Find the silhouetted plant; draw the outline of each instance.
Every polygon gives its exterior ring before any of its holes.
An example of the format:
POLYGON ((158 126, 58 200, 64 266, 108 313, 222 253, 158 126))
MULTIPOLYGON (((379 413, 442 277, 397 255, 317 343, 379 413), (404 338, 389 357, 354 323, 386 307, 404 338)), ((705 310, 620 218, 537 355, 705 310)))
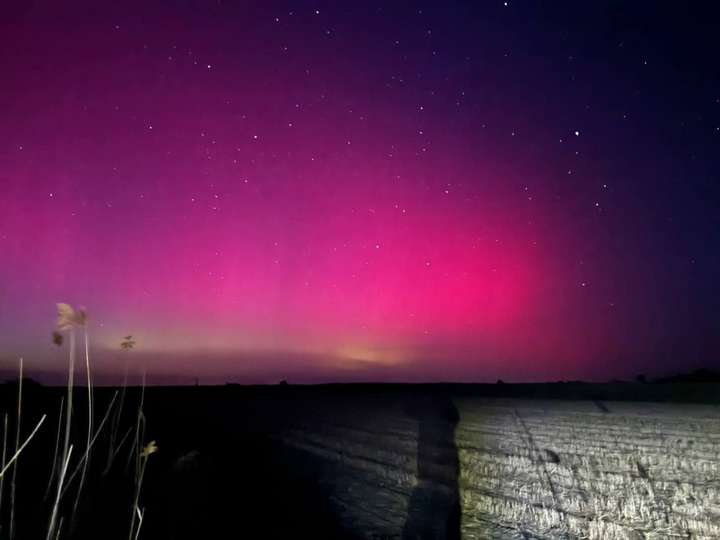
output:
POLYGON ((140 531, 144 514, 144 510, 139 507, 139 498, 148 458, 154 453, 158 452, 159 448, 154 440, 143 447, 138 455, 139 463, 139 467, 136 472, 136 486, 129 535, 129 540, 136 540, 139 536, 140 531), (137 517, 137 527, 135 524, 137 517))
MULTIPOLYGON (((58 316, 56 328, 53 334, 53 340, 57 345, 61 345, 63 341, 63 332, 68 332, 70 336, 70 344, 66 408, 65 431, 62 458, 63 468, 61 477, 58 482, 56 504, 60 502, 64 490, 62 485, 69 462, 69 457, 72 415, 72 400, 74 384, 75 346, 75 332, 77 328, 83 328, 88 398, 88 422, 86 448, 82 462, 82 472, 73 509, 74 515, 78 504, 84 484, 87 469, 90 458, 90 451, 92 443, 93 420, 92 389, 89 354, 89 340, 87 326, 87 314, 83 308, 76 309, 66 303, 57 303, 58 316)), ((57 508, 53 508, 53 515, 51 519, 48 532, 49 537, 55 533, 57 513, 57 508)))
POLYGON ((132 338, 132 334, 124 337, 124 339, 121 343, 120 347, 124 350, 129 350, 133 348, 136 343, 132 338))
MULTIPOLYGON (((125 399, 128 375, 128 361, 126 356, 124 359, 124 370, 123 381, 120 396, 119 405, 115 412, 111 423, 110 440, 108 450, 108 455, 106 467, 103 474, 107 474, 112 466, 115 457, 119 451, 125 439, 125 436, 116 447, 117 435, 118 431, 125 399)), ((136 343, 132 335, 126 335, 120 345, 120 349, 124 351, 129 351, 133 349, 136 343)))

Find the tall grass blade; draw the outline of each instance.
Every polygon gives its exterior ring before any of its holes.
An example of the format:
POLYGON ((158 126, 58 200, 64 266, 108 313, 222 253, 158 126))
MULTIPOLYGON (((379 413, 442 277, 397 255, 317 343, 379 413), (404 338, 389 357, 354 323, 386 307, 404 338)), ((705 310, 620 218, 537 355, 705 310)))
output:
POLYGON ((75 344, 75 334, 74 329, 70 328, 70 348, 68 370, 67 395, 65 429, 62 462, 67 461, 69 452, 72 416, 72 405, 74 378, 75 344))
MULTIPOLYGON (((18 389, 17 412, 15 446, 16 456, 19 456, 19 451, 22 408, 22 394, 23 372, 23 357, 20 357, 18 389)), ((13 470, 10 489, 10 506, 9 529, 9 537, 10 539, 14 538, 15 532, 15 522, 14 517, 16 497, 16 481, 18 468, 17 464, 13 470)))
POLYGON ((64 405, 64 395, 61 399, 58 417, 56 439, 53 458, 52 467, 47 487, 43 499, 44 502, 49 495, 56 472, 58 457, 60 438, 61 433, 62 429, 62 416, 64 405))
MULTIPOLYGON (((6 412, 4 415, 3 444, 2 457, 2 463, 1 467, 4 468, 6 463, 7 453, 7 444, 8 422, 8 415, 6 412)), ((0 477, 0 514, 1 516, 3 493, 4 495, 4 477, 0 477)))
POLYGON ((19 456, 26 446, 27 446, 46 419, 46 415, 43 415, 25 441, 18 449, 13 456, 4 466, 0 471, 0 478, 2 478, 10 467, 16 462, 19 456))
POLYGON ((118 452, 119 444, 116 450, 116 446, 115 443, 122 415, 127 387, 128 373, 128 366, 127 359, 125 359, 123 383, 121 389, 119 405, 114 413, 111 428, 107 463, 102 475, 107 475, 112 466, 114 460, 118 452))
POLYGON ((46 540, 51 540, 55 531, 57 518, 63 483, 71 456, 73 448, 71 444, 68 449, 58 481, 57 493, 53 507, 46 540))
POLYGON ((94 445, 104 426, 109 416, 109 414, 113 407, 115 401, 119 393, 116 391, 97 430, 92 439, 89 448, 81 459, 81 461, 75 468, 67 480, 66 485, 61 496, 63 496, 69 487, 82 466, 85 471, 84 463, 86 462, 89 451, 94 445))
POLYGON ((90 460, 92 443, 93 415, 93 398, 91 379, 89 353, 89 340, 87 327, 87 323, 84 328, 85 348, 86 375, 87 379, 88 411, 88 426, 86 446, 86 451, 82 460, 82 472, 79 483, 73 508, 73 518, 76 513, 83 489, 90 460))

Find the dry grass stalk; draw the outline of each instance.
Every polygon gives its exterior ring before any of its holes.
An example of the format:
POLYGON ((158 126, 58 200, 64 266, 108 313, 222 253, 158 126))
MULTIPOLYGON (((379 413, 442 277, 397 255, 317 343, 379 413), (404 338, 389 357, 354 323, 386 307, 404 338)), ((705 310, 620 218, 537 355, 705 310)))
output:
POLYGON ((57 466, 60 438, 62 427, 62 415, 64 407, 64 397, 61 397, 59 410, 55 445, 50 476, 43 500, 46 500, 50 492, 55 475, 57 466))
MULTIPOLYGON (((2 468, 4 469, 6 463, 7 451, 7 443, 8 421, 8 416, 6 412, 4 415, 3 444, 2 457, 2 468)), ((0 511, 2 508, 2 500, 4 492, 4 477, 0 477, 0 511)))
POLYGON ((0 478, 2 478, 10 467, 18 460, 19 456, 35 435, 46 419, 46 415, 43 415, 34 428, 23 444, 17 449, 13 456, 4 466, 0 471, 0 478))
POLYGON ((139 498, 142 485, 149 456, 155 453, 159 450, 155 441, 151 441, 138 452, 138 457, 140 461, 140 467, 137 473, 135 494, 129 536, 129 540, 137 540, 140 530, 142 524, 143 512, 139 507, 139 498), (139 520, 136 529, 136 515, 139 520))
POLYGON ((93 421, 93 397, 90 368, 89 351, 89 344, 87 324, 84 327, 85 347, 86 375, 87 379, 88 413, 88 424, 86 446, 86 450, 82 460, 83 466, 82 472, 73 507, 73 517, 76 512, 84 485, 91 454, 93 421))
POLYGON ((85 470, 85 466, 88 456, 98 437, 102 431, 119 393, 116 391, 107 408, 104 416, 100 423, 96 432, 92 438, 85 453, 80 462, 73 471, 73 472, 68 479, 61 495, 63 496, 71 484, 74 478, 82 466, 84 474, 85 470))
MULTIPOLYGON (((15 447, 16 455, 19 455, 18 450, 20 442, 21 419, 22 413, 22 394, 23 372, 23 358, 20 358, 19 365, 18 395, 17 404, 17 415, 16 428, 15 447)), ((10 489, 10 506, 9 529, 9 538, 14 538, 15 530, 15 522, 14 517, 15 513, 16 493, 16 481, 18 468, 17 464, 13 470, 10 489)))
MULTIPOLYGON (((49 540, 53 538, 56 528, 56 523, 58 515, 60 501, 62 493, 62 487, 72 453, 72 444, 68 449, 61 471, 58 482, 57 490, 47 534, 46 540, 49 540)), ((59 526, 58 528, 58 534, 59 532, 59 526)), ((57 535, 55 535, 56 539, 57 535)))

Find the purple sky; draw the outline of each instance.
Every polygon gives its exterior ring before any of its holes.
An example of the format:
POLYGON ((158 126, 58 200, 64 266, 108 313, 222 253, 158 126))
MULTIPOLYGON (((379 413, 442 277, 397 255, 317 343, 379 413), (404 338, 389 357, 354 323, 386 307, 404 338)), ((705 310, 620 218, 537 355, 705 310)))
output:
POLYGON ((63 372, 67 350, 51 344, 56 301, 88 308, 93 360, 99 375, 122 371, 119 342, 128 333, 138 341, 130 362, 160 380, 270 382, 359 381, 606 379, 718 364, 718 188, 719 94, 718 77, 701 60, 715 57, 702 13, 619 10, 598 4, 583 10, 560 6, 544 9, 521 2, 487 2, 474 8, 443 3, 388 7, 380 3, 259 3, 143 2, 132 5, 95 2, 70 7, 38 1, 10 9, 0 24, 0 361, 12 369, 22 354, 31 372, 63 372))

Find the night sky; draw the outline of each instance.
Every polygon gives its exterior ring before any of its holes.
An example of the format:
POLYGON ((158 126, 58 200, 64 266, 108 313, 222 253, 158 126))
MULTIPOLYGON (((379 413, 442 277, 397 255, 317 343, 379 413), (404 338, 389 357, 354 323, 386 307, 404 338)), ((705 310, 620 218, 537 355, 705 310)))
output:
POLYGON ((58 301, 88 308, 92 359, 99 377, 120 371, 123 357, 158 381, 200 382, 461 381, 608 380, 643 373, 661 375, 720 365, 720 52, 711 2, 531 2, 510 0, 474 2, 88 2, 18 2, 0 14, 0 360, 13 370, 20 355, 37 377, 65 370, 68 349, 51 343, 58 301), (118 344, 131 333, 137 348, 121 354, 118 344))

